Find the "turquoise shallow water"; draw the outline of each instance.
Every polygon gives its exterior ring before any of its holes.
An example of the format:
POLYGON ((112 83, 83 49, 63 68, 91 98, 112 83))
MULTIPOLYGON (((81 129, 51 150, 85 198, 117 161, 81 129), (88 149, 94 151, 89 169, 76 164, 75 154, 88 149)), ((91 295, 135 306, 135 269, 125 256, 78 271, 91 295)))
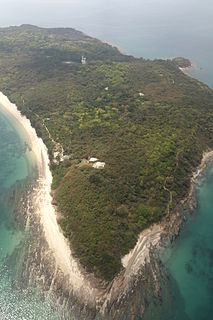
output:
MULTIPOLYGON (((1 21, 4 25, 30 23, 46 26, 65 26, 74 27, 99 38, 113 43, 128 53, 147 58, 167 58, 177 56, 184 56, 190 58, 197 66, 191 71, 191 75, 207 83, 213 88, 213 8, 211 0, 205 0, 201 2, 196 0, 135 0, 131 1, 123 0, 104 0, 51 1, 51 7, 49 1, 33 0, 29 2, 22 0, 12 4, 13 0, 9 0, 4 3, 4 14, 1 21)), ((205 183, 197 189, 199 208, 184 226, 179 238, 164 253, 163 261, 169 275, 169 286, 171 297, 163 297, 161 312, 155 311, 155 315, 148 316, 147 320, 213 320, 213 169, 207 175, 205 183)), ((23 142, 8 122, 0 113, 0 256, 0 319, 16 320, 25 319, 40 319, 57 320, 61 318, 52 310, 51 301, 40 302, 40 294, 14 291, 10 281, 9 271, 5 266, 6 255, 11 254, 25 235, 20 231, 11 229, 11 215, 12 207, 10 189, 17 179, 23 179, 30 174, 29 164, 23 156, 23 142)))
MULTIPOLYGON (((198 208, 190 218, 184 227, 180 236, 166 252, 164 252, 164 262, 169 271, 172 281, 175 281, 176 290, 178 290, 183 303, 182 307, 187 317, 192 320, 207 320, 213 319, 213 233, 213 167, 208 173, 205 181, 202 185, 197 187, 198 208)), ((180 320, 178 306, 178 301, 176 301, 177 310, 174 319, 180 320)), ((174 295, 174 299, 178 299, 174 295)))
POLYGON ((59 318, 52 306, 51 301, 41 299, 41 292, 36 288, 29 288, 26 290, 17 290, 10 276, 15 274, 17 268, 16 261, 8 263, 8 258, 17 250, 22 250, 19 247, 21 240, 25 239, 26 233, 16 225, 14 210, 14 192, 17 181, 19 181, 19 187, 26 183, 26 178, 30 178, 34 172, 25 151, 25 138, 19 135, 16 125, 0 111, 0 320, 7 320, 58 320, 59 318))

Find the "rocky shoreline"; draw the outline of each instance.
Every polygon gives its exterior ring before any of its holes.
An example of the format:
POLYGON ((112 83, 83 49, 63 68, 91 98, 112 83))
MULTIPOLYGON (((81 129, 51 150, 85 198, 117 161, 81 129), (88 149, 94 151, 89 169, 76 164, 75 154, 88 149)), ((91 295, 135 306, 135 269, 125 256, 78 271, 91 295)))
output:
MULTIPOLYGON (((112 307, 108 309, 112 317, 116 314, 116 309, 120 311, 114 319, 137 319, 144 315, 144 319, 155 319, 145 316, 154 305, 161 305, 162 301, 163 293, 168 290, 167 286, 168 276, 159 256, 159 249, 165 248, 178 237, 181 230, 190 215, 194 212, 197 207, 196 188, 197 184, 201 183, 206 174, 206 172, 212 163, 213 161, 213 151, 204 153, 201 163, 196 171, 192 175, 191 184, 188 196, 183 199, 176 207, 169 217, 165 217, 162 221, 160 225, 158 225, 161 230, 161 235, 159 240, 155 245, 151 245, 149 249, 149 254, 145 262, 138 271, 137 275, 134 275, 129 282, 133 287, 129 286, 128 295, 122 297, 122 293, 112 304, 112 307)), ((113 281, 118 283, 122 273, 113 281)), ((169 294, 167 291, 167 297, 169 294)), ((111 319, 110 317, 105 319, 111 319)))
POLYGON ((142 315, 146 319, 146 315, 153 306, 160 305, 167 289, 167 275, 159 257, 159 247, 163 247, 167 246, 169 242, 174 241, 178 236, 181 229, 188 217, 196 208, 197 204, 195 192, 196 185, 200 179, 201 176, 205 174, 205 170, 209 164, 213 161, 213 153, 211 152, 204 155, 202 162, 196 173, 193 174, 191 187, 189 194, 176 208, 169 218, 165 218, 160 225, 162 230, 160 241, 154 246, 150 245, 149 254, 144 263, 138 271, 128 277, 125 276, 125 269, 107 286, 103 283, 98 286, 101 290, 99 300, 94 301, 93 307, 90 303, 86 305, 83 300, 78 298, 70 288, 68 279, 57 266, 50 250, 39 220, 32 221, 32 227, 35 239, 30 247, 34 249, 26 252, 27 265, 23 266, 25 270, 22 276, 22 281, 24 278, 27 288, 26 278, 31 283, 38 284, 42 287, 45 295, 52 293, 56 300, 56 305, 63 305, 64 319, 79 319, 84 318, 90 320, 108 320, 113 319, 120 320, 139 319, 142 315))
MULTIPOLYGON (((43 290, 44 295, 53 295, 57 305, 63 305, 63 319, 110 320, 110 319, 121 320, 136 319, 144 315, 153 302, 157 303, 161 301, 162 293, 166 286, 161 286, 162 281, 166 283, 166 274, 163 270, 159 256, 159 247, 166 246, 178 236, 181 228, 189 213, 193 211, 197 206, 195 191, 196 184, 207 167, 213 160, 213 151, 205 153, 198 169, 192 176, 191 188, 187 197, 181 201, 170 216, 163 219, 161 223, 153 226, 142 232, 135 247, 123 260, 123 269, 117 277, 109 284, 98 280, 92 274, 88 274, 80 265, 77 259, 73 257, 56 221, 56 213, 52 203, 52 199, 50 194, 51 176, 47 151, 42 141, 37 137, 35 130, 31 128, 32 132, 34 152, 38 161, 38 177, 36 182, 23 191, 25 200, 20 208, 20 221, 24 227, 30 230, 29 237, 11 259, 19 261, 18 281, 23 289, 31 285, 35 286, 39 284, 43 290)), ((22 117, 16 108, 12 113, 18 113, 16 120, 22 124, 22 117)), ((30 125, 29 120, 24 119, 26 133, 30 125)), ((4 95, 3 101, 9 103, 4 95)))

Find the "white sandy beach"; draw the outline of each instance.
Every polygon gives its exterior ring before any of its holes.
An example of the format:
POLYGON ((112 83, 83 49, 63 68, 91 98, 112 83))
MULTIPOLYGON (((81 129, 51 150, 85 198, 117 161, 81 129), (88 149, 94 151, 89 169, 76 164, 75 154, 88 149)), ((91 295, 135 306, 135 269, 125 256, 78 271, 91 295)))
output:
POLYGON ((92 285, 91 277, 88 277, 81 267, 78 262, 73 256, 68 242, 63 235, 57 222, 56 213, 52 202, 51 191, 52 175, 49 166, 49 160, 47 150, 42 140, 38 138, 35 130, 31 125, 30 121, 24 116, 22 116, 16 105, 12 104, 4 94, 0 92, 0 108, 16 121, 22 131, 26 135, 27 143, 30 144, 31 151, 31 157, 35 159, 39 171, 38 188, 33 196, 35 210, 40 219, 48 245, 55 259, 57 267, 63 272, 65 276, 68 276, 70 289, 84 301, 94 304, 96 302, 101 300, 103 302, 109 299, 112 291, 124 290, 121 292, 117 292, 118 296, 128 289, 128 280, 135 276, 144 264, 146 260, 149 261, 149 250, 151 245, 156 245, 160 242, 160 238, 162 231, 161 225, 155 225, 143 231, 140 235, 136 246, 121 260, 125 271, 122 276, 124 284, 123 288, 117 288, 117 283, 116 279, 120 279, 118 274, 109 292, 102 291, 92 285))
MULTIPOLYGON (((55 260, 56 268, 62 271, 68 282, 68 287, 80 300, 83 303, 101 307, 103 314, 108 302, 118 300, 122 297, 125 297, 126 293, 131 289, 131 282, 137 275, 147 260, 149 263, 150 253, 150 247, 160 245, 161 235, 164 231, 164 224, 156 224, 145 230, 140 234, 136 245, 127 255, 122 258, 123 272, 114 279, 108 289, 99 287, 95 281, 93 275, 88 275, 73 256, 68 242, 65 238, 58 225, 54 206, 52 204, 51 190, 52 176, 49 166, 49 161, 47 149, 42 140, 38 137, 34 128, 33 129, 30 122, 26 117, 21 115, 15 104, 12 104, 6 96, 0 92, 0 107, 4 114, 8 116, 19 130, 30 147, 28 151, 30 158, 34 161, 37 168, 39 177, 37 183, 38 187, 34 188, 33 201, 34 209, 40 220, 49 249, 55 260)), ((203 158, 199 167, 193 175, 192 182, 196 179, 205 167, 209 160, 213 159, 213 150, 203 154, 203 158)))
POLYGON ((33 191, 36 193, 33 195, 35 212, 40 216, 40 220, 50 249, 55 259, 57 267, 61 269, 65 276, 69 276, 70 288, 72 290, 78 295, 94 303, 94 299, 99 295, 97 289, 93 288, 80 269, 79 264, 72 255, 68 242, 61 231, 57 222, 55 209, 52 203, 51 191, 52 175, 49 166, 49 159, 46 147, 43 142, 42 139, 38 138, 35 130, 31 125, 30 121, 26 117, 21 115, 15 104, 11 103, 7 97, 2 93, 0 93, 0 107, 6 115, 8 112, 9 117, 19 125, 21 132, 23 132, 28 144, 30 144, 31 152, 31 158, 35 160, 39 171, 38 189, 33 191))

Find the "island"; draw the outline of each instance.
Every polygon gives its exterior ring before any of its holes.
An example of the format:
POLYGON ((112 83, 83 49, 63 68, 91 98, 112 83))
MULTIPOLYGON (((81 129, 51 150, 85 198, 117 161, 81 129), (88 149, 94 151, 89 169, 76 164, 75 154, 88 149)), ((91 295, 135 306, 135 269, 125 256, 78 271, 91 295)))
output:
POLYGON ((48 29, 28 25, 18 27, 0 28, 0 89, 19 109, 30 120, 32 125, 47 147, 50 160, 50 167, 53 177, 52 189, 53 203, 58 213, 58 222, 76 257, 85 271, 92 274, 106 286, 117 277, 125 267, 124 257, 135 247, 141 233, 150 227, 168 218, 182 200, 188 195, 192 174, 201 162, 203 152, 213 149, 213 91, 206 85, 184 74, 179 68, 188 67, 190 62, 184 58, 151 61, 122 54, 117 48, 70 28, 48 29))
POLYGON ((177 58, 173 58, 172 60, 179 68, 183 69, 192 67, 192 64, 190 60, 183 57, 175 57, 177 58))

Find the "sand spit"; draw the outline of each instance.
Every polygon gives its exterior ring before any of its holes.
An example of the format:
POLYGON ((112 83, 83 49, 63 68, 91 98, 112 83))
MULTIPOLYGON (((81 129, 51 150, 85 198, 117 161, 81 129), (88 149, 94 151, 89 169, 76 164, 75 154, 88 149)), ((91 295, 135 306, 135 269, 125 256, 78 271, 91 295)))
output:
MULTIPOLYGON (((120 273, 111 283, 107 285, 95 279, 93 275, 86 273, 78 261, 73 255, 68 242, 63 235, 58 224, 55 209, 52 203, 51 190, 52 176, 49 166, 49 161, 47 149, 43 142, 37 135, 30 122, 4 94, 0 92, 0 107, 5 114, 10 118, 20 131, 29 146, 28 152, 29 156, 38 172, 38 179, 32 195, 34 211, 42 228, 45 239, 48 245, 47 258, 50 253, 54 259, 56 268, 62 272, 64 280, 69 290, 74 296, 78 297, 80 302, 89 308, 94 310, 91 316, 86 317, 88 320, 93 319, 124 319, 123 315, 129 312, 130 304, 132 304, 132 308, 136 306, 144 307, 146 304, 147 292, 154 291, 159 292, 159 267, 157 259, 152 258, 152 249, 158 247, 161 243, 162 237, 170 233, 174 235, 177 229, 177 233, 183 221, 183 216, 181 207, 193 197, 194 186, 198 177, 207 165, 213 158, 213 151, 203 154, 202 162, 192 177, 192 187, 187 197, 180 203, 180 207, 172 213, 170 217, 165 219, 160 224, 156 224, 145 230, 140 234, 136 245, 127 255, 122 258, 123 269, 120 273), (145 270, 145 277, 140 276, 143 269, 145 270), (135 299, 136 295, 138 300, 135 299)), ((81 308, 76 319, 82 318, 81 308)), ((140 310, 138 314, 143 314, 144 310, 140 310)), ((57 279, 58 274, 56 269, 55 275, 57 279)), ((39 247, 40 250, 44 249, 39 247)))
POLYGON ((42 225, 46 240, 55 259, 57 267, 61 269, 65 276, 69 278, 70 286, 76 294, 83 298, 88 302, 94 303, 94 301, 99 297, 100 293, 97 289, 93 287, 82 271, 77 260, 72 255, 68 242, 63 235, 57 222, 55 209, 52 203, 51 191, 52 175, 49 166, 49 161, 47 149, 42 140, 38 137, 34 128, 32 128, 30 121, 20 113, 15 104, 11 103, 7 97, 2 93, 0 91, 0 107, 3 111, 6 114, 14 121, 24 135, 30 148, 30 157, 35 161, 38 171, 38 189, 33 191, 37 192, 35 197, 34 195, 34 206, 35 212, 39 217, 42 225))
MULTIPOLYGON (((4 94, 0 92, 0 106, 4 112, 8 114, 26 137, 27 142, 30 148, 30 156, 35 162, 38 172, 38 188, 34 189, 35 194, 33 198, 35 211, 39 218, 44 231, 45 237, 49 247, 55 259, 57 265, 69 280, 69 284, 73 291, 83 299, 84 298, 86 302, 90 302, 94 305, 102 300, 102 304, 104 300, 109 298, 111 290, 116 291, 116 278, 113 282, 111 289, 99 290, 90 279, 81 267, 78 262, 73 256, 68 242, 63 235, 58 225, 54 206, 52 204, 51 190, 52 176, 49 166, 49 161, 47 149, 42 140, 37 135, 35 130, 28 119, 20 113, 15 104, 11 103, 4 94)), ((155 225, 150 228, 142 232, 134 249, 122 259, 123 267, 125 272, 122 276, 127 284, 129 278, 136 275, 139 270, 149 258, 149 249, 151 245, 155 245, 160 241, 161 226, 155 225)))

